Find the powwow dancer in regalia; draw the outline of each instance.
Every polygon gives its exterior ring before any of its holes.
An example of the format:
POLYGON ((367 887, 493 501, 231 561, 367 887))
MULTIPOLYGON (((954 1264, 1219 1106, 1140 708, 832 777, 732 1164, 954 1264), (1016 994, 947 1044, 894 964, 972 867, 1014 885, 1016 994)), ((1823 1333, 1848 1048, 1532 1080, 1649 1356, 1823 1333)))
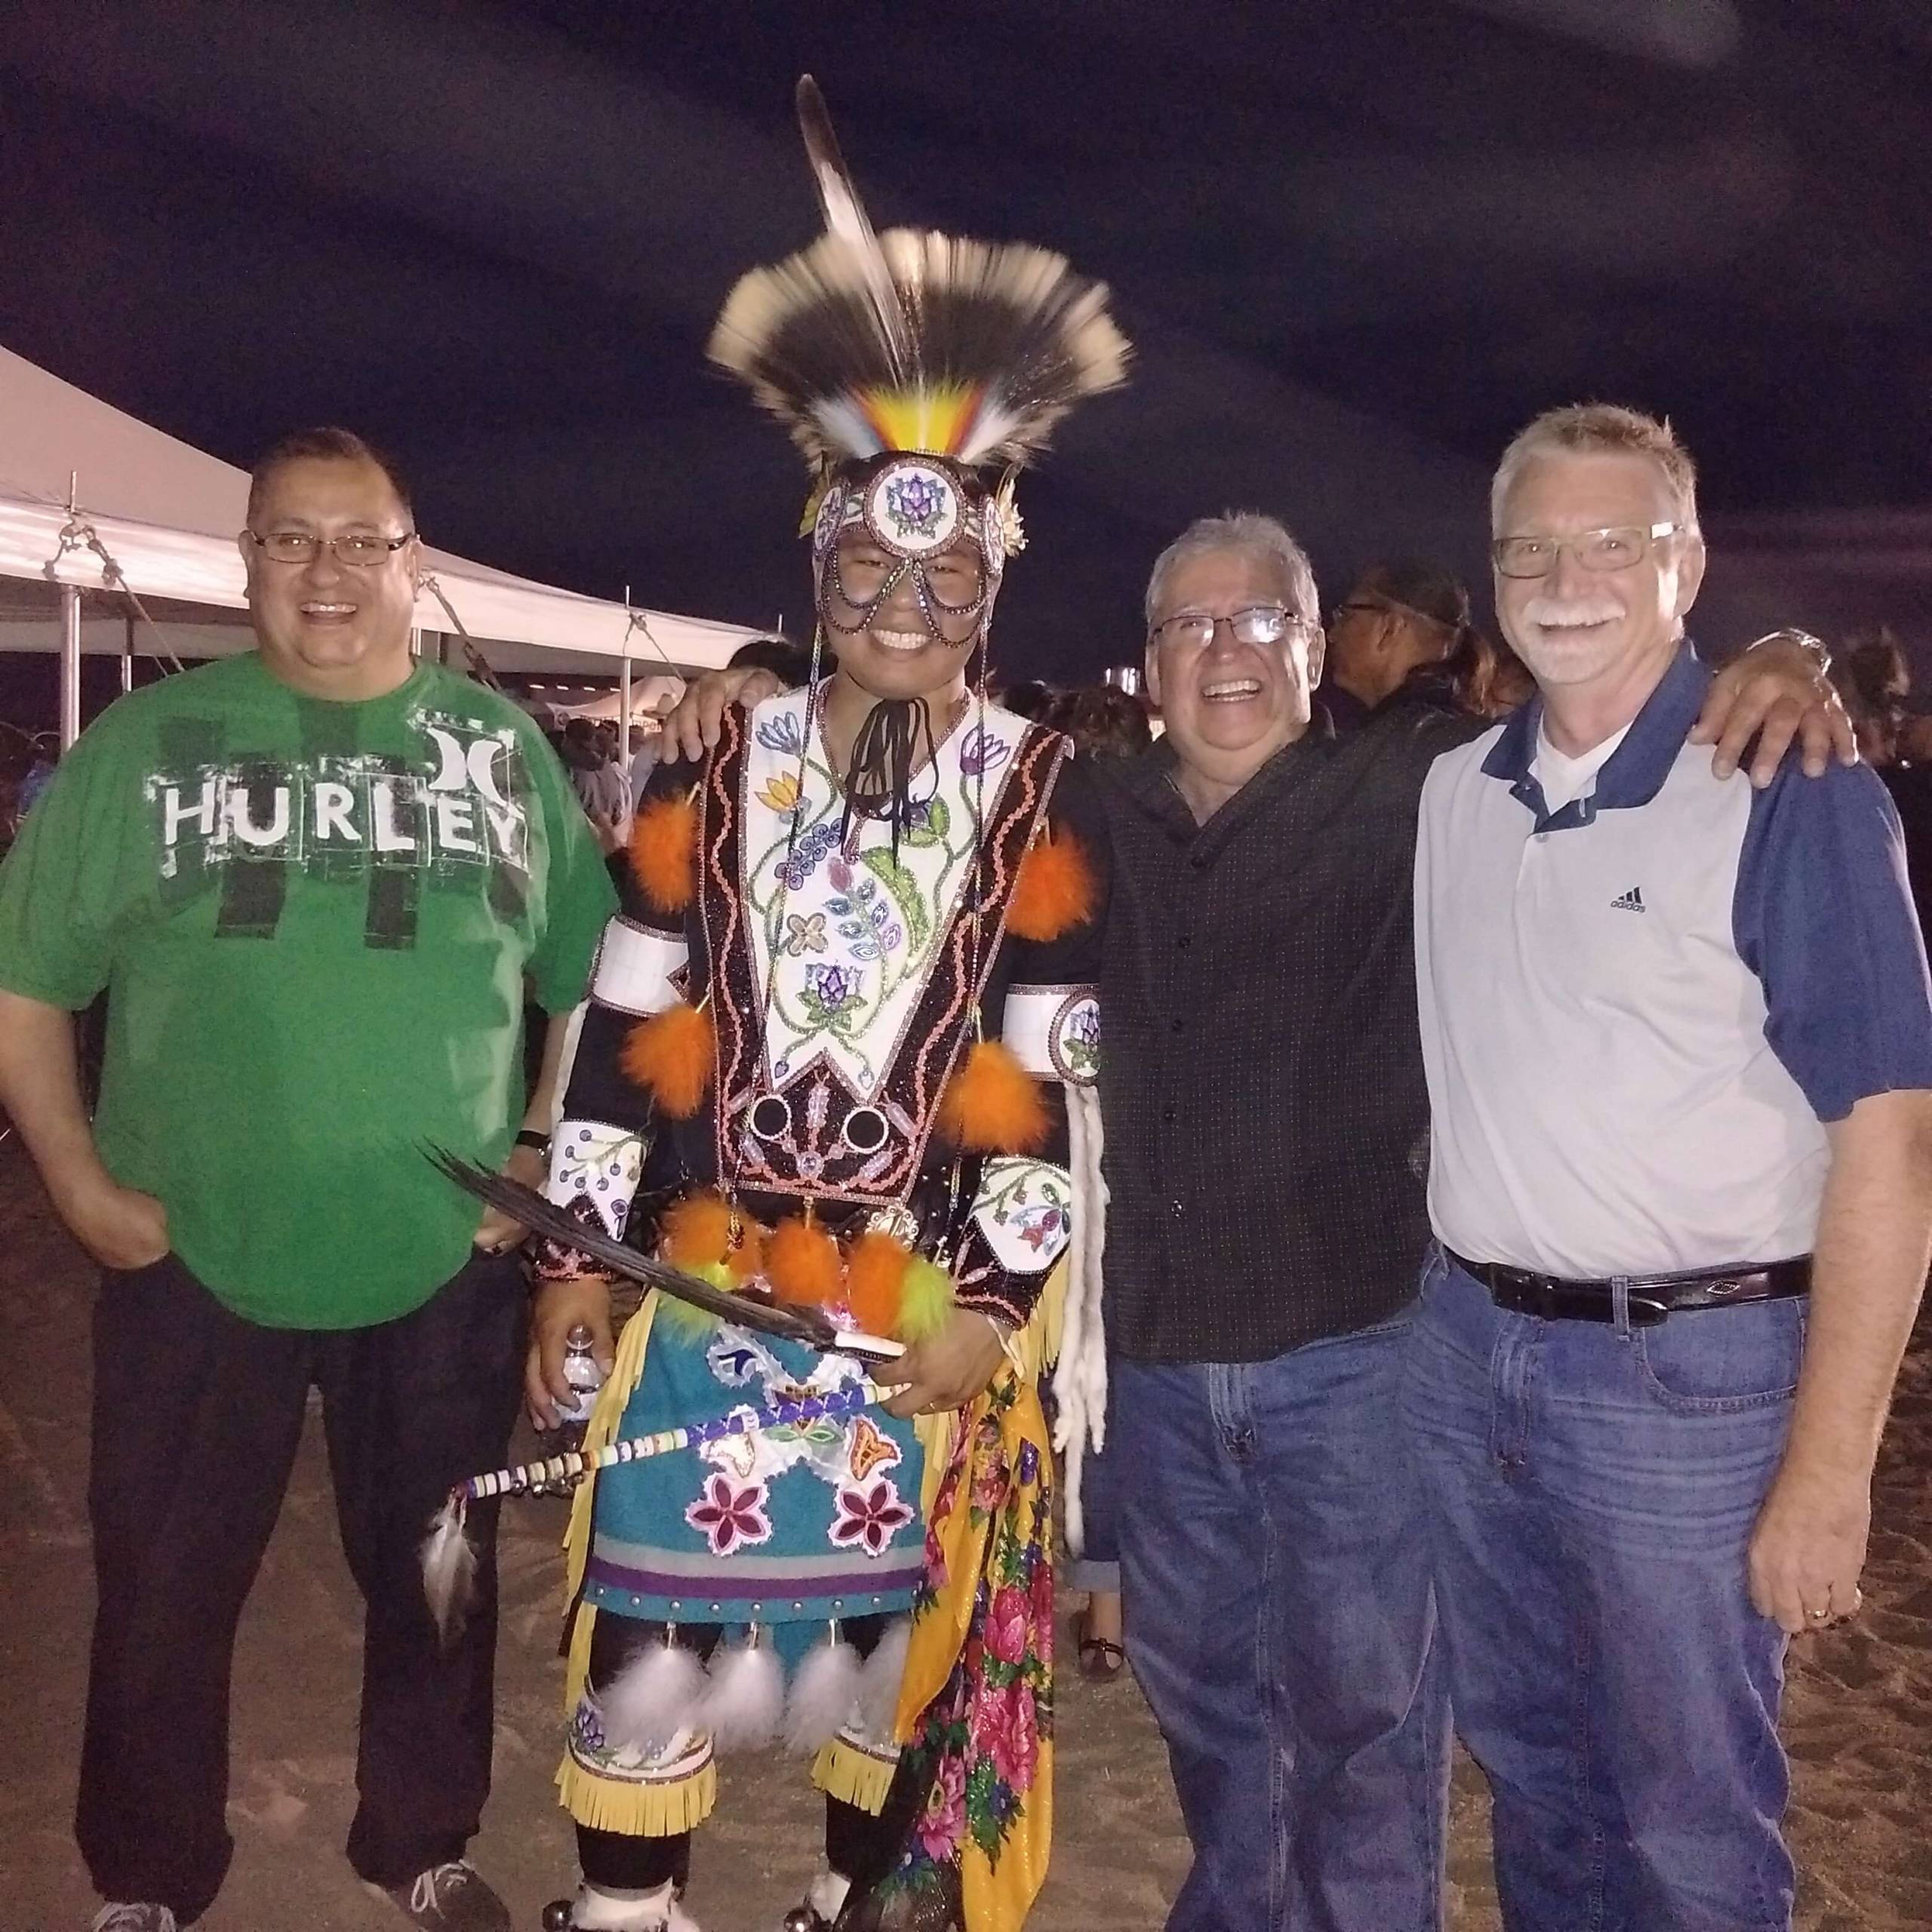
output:
MULTIPOLYGON (((660 769, 635 815, 626 904, 607 930, 552 1159, 549 1194, 584 1220, 724 1287, 827 1309, 838 1324, 906 1342, 889 1409, 761 1432, 604 1472, 577 1494, 569 1540, 568 1746, 558 1783, 577 1826, 583 1884, 552 1921, 588 1932, 685 1928, 691 1834, 714 1807, 718 1749, 778 1737, 809 1751, 826 1801, 826 1864, 788 1926, 1017 1928, 1041 1882, 1050 1829, 1051 1583, 1048 1451, 1036 1387, 1042 1287, 1073 1240, 1076 1170, 1097 1180, 1096 959, 1104 848, 1062 738, 990 704, 985 693, 986 622, 1018 533, 1011 481, 1069 405, 1121 380, 1127 354, 1099 288, 1044 250, 869 228, 808 82, 799 102, 829 231, 805 252, 741 281, 721 316, 709 351, 786 425, 817 473, 809 528, 820 623, 811 687, 733 713, 703 766, 660 769)), ((587 1445, 857 1381, 861 1362, 711 1321, 654 1295, 626 1327, 587 1445)), ((609 1287, 583 1254, 552 1242, 540 1251, 532 1382, 558 1395, 563 1335, 580 1321, 608 1345, 609 1287)))

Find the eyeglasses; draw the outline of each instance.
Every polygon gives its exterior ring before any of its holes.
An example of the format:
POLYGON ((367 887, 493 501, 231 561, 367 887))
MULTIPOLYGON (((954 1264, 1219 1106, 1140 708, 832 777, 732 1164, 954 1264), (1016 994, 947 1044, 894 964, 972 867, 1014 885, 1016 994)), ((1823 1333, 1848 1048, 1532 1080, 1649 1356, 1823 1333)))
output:
POLYGON ((1531 579, 1545 577, 1555 569, 1560 553, 1567 550, 1586 571, 1607 574, 1631 568, 1644 559, 1654 541, 1682 532, 1687 526, 1666 521, 1646 526, 1607 527, 1565 537, 1518 536, 1497 539, 1491 545, 1492 556, 1499 574, 1510 578, 1531 579))
POLYGON ((1238 642, 1254 646, 1278 643, 1291 629, 1312 636, 1318 628, 1307 620, 1278 605, 1257 605, 1220 617, 1196 613, 1181 614, 1150 627, 1150 638, 1158 645, 1164 637, 1185 648, 1204 648, 1211 644, 1218 629, 1225 624, 1238 642))
POLYGON ((260 534, 250 529, 245 533, 263 554, 276 562, 303 565, 314 560, 325 545, 338 563, 347 568, 369 568, 379 565, 412 540, 414 531, 391 539, 358 532, 325 539, 306 532, 277 531, 260 534))

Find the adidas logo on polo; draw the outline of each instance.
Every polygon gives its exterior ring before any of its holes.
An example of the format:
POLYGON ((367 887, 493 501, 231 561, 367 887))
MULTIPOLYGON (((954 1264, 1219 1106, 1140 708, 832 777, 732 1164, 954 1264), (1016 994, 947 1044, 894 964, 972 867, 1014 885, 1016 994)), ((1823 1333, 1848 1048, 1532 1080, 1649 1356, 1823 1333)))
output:
POLYGON ((1623 909, 1642 912, 1647 909, 1641 897, 1640 888, 1634 887, 1611 901, 1612 909, 1623 909))

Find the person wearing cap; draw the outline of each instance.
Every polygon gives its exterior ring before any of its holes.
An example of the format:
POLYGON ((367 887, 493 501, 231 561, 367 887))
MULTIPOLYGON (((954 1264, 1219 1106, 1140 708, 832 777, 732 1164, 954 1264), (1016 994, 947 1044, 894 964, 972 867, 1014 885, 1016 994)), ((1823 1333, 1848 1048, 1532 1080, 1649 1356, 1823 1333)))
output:
POLYGON ((1408 559, 1374 564, 1365 569, 1329 616, 1327 654, 1318 703, 1337 731, 1358 729, 1377 708, 1405 691, 1451 708, 1457 703, 1452 669, 1473 657, 1478 641, 1466 586, 1451 573, 1430 562, 1408 559))
POLYGON ((1413 1333, 1404 1414, 1426 1494, 1449 1694, 1458 1730, 1489 1780, 1503 1921, 1527 1932, 1772 1932, 1791 1923, 1795 1872, 1780 1829, 1789 1777, 1776 1729, 1788 1642, 1858 1610, 1874 1458, 1932 1249, 1932 988, 1905 878, 1897 816, 1869 768, 1838 764, 1814 783, 1786 768, 1761 789, 1720 777, 1687 738, 1711 685, 1684 631, 1706 568, 1690 457, 1667 425, 1632 410, 1588 405, 1540 416, 1505 451, 1491 497, 1497 603, 1505 635, 1537 678, 1537 700, 1432 768, 1423 789, 1415 873, 1416 964, 1432 1132, 1428 1205, 1435 1241, 1413 1333))

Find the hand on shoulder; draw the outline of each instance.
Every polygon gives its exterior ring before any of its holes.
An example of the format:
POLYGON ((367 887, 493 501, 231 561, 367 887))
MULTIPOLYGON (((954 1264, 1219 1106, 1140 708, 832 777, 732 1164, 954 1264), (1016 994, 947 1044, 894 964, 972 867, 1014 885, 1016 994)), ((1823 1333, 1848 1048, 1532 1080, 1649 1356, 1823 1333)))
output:
POLYGON ((682 697, 663 727, 668 755, 696 762, 718 743, 724 711, 735 703, 749 709, 786 687, 771 672, 755 669, 725 669, 706 672, 688 685, 682 697))
POLYGON ((1821 645, 1801 632, 1779 631, 1761 638, 1716 675, 1690 740, 1715 746, 1712 768, 1717 777, 1728 777, 1737 769, 1754 737, 1758 743, 1749 767, 1750 782, 1760 789, 1769 785, 1795 741, 1807 777, 1822 777, 1833 761, 1847 766, 1859 762, 1852 722, 1829 677, 1829 659, 1821 645))

